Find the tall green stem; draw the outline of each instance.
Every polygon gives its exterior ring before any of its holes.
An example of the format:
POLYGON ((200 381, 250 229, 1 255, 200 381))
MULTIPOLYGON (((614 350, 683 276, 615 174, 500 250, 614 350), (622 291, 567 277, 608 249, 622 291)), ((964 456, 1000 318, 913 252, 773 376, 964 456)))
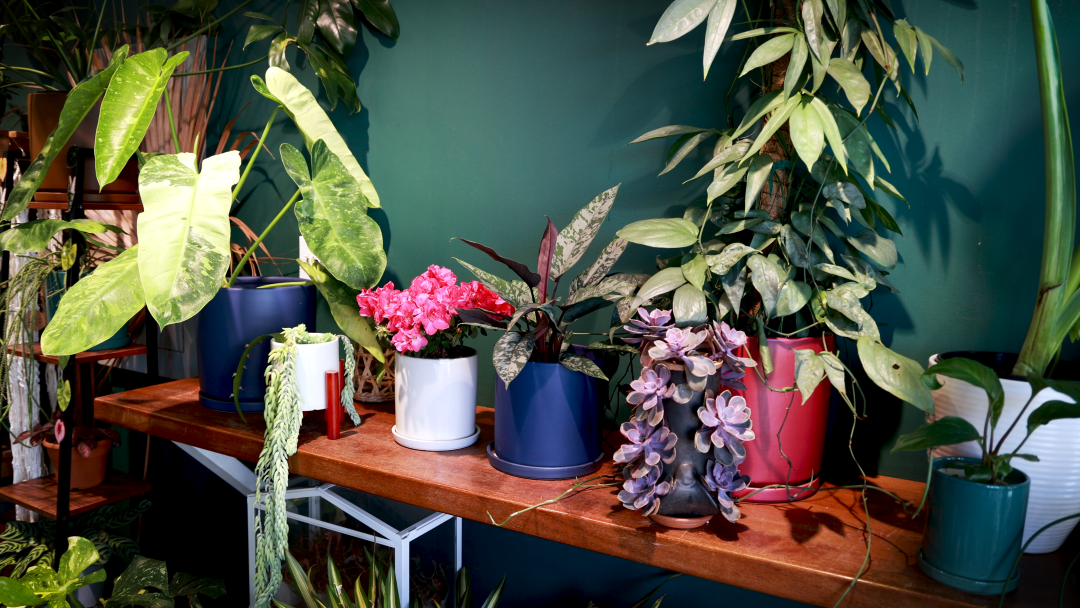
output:
POLYGON ((1018 360, 1013 370, 1013 374, 1042 376, 1061 346, 1060 331, 1055 325, 1062 322, 1060 313, 1068 295, 1066 291, 1075 232, 1076 202, 1073 150, 1060 67, 1060 60, 1053 23, 1045 0, 1030 0, 1043 120, 1046 191, 1046 207, 1043 252, 1038 295, 1030 326, 1018 360))
POLYGON ((174 152, 177 154, 181 153, 181 148, 179 143, 178 134, 171 106, 170 97, 166 86, 163 92, 166 106, 167 116, 170 128, 174 146, 174 152))
POLYGON ((275 109, 267 122, 261 135, 260 139, 253 152, 251 158, 248 162, 237 184, 234 188, 232 194, 232 199, 236 199, 250 172, 264 144, 266 138, 276 116, 281 107, 279 104, 275 109))
POLYGON ((245 264, 259 246, 268 235, 278 222, 292 206, 301 194, 299 188, 268 226, 250 246, 245 254, 237 264, 225 287, 233 287, 236 280, 245 264))
POLYGON ((265 55, 265 56, 247 63, 239 64, 212 69, 190 72, 176 72, 171 76, 174 78, 178 78, 198 75, 202 75, 220 72, 252 66, 268 59, 269 55, 265 55))

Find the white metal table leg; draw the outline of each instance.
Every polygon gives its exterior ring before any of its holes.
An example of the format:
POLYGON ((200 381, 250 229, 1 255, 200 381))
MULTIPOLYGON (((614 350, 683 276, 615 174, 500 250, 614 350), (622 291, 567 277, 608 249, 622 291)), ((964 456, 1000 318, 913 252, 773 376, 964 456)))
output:
POLYGON ((455 530, 454 534, 455 544, 454 565, 455 579, 456 577, 456 573, 460 571, 462 567, 462 550, 463 536, 462 532, 463 524, 461 517, 455 517, 454 522, 455 530))
POLYGON ((255 497, 253 493, 248 495, 246 499, 247 509, 248 533, 247 537, 248 543, 249 596, 249 606, 254 608, 256 599, 255 592, 256 558, 255 511, 255 497))
POLYGON ((395 573, 400 599, 401 606, 409 606, 410 598, 410 589, 409 585, 410 577, 410 549, 411 539, 407 537, 403 538, 399 537, 395 547, 395 573))

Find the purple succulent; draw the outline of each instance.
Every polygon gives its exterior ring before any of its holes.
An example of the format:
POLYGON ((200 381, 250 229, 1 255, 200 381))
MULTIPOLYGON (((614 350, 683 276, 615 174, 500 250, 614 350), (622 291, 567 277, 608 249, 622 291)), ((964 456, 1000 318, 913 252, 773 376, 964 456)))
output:
POLYGON ((633 468, 632 476, 635 478, 644 477, 650 470, 659 469, 658 465, 662 462, 669 463, 675 459, 675 446, 677 442, 677 436, 673 434, 664 426, 655 427, 642 420, 632 420, 621 425, 620 431, 630 442, 621 446, 615 453, 613 457, 615 462, 626 463, 637 461, 637 465, 633 468))
POLYGON ((698 351, 698 347, 708 338, 709 332, 705 331, 694 332, 692 328, 679 328, 673 327, 666 330, 663 340, 655 341, 648 351, 648 355, 652 360, 659 361, 677 360, 682 362, 686 367, 688 373, 700 377, 711 376, 717 371, 713 362, 698 351))
POLYGON ((749 486, 750 478, 740 474, 736 465, 722 465, 710 460, 707 464, 707 471, 703 481, 709 490, 716 493, 721 512, 728 521, 733 522, 739 520, 740 514, 738 506, 734 501, 732 493, 745 489, 749 486))
POLYGON ((704 405, 698 408, 697 413, 702 425, 695 436, 695 447, 701 452, 708 452, 710 448, 715 448, 714 455, 719 463, 725 465, 737 465, 744 461, 747 454, 742 442, 753 440, 755 436, 750 418, 750 410, 743 396, 732 396, 728 390, 715 397, 711 391, 706 391, 704 405))
POLYGON ((751 358, 738 356, 736 352, 747 344, 747 338, 744 332, 733 329, 724 322, 713 321, 706 329, 709 335, 702 350, 708 358, 721 364, 720 369, 721 384, 738 389, 745 389, 745 385, 740 381, 746 372, 746 368, 756 366, 756 362, 751 358))
POLYGON ((658 365, 653 369, 643 368, 640 378, 630 383, 632 390, 627 397, 627 402, 633 406, 638 406, 635 412, 635 418, 639 420, 647 420, 648 424, 655 426, 660 424, 664 415, 663 399, 672 398, 676 390, 676 386, 668 384, 671 377, 670 371, 664 365, 658 365))
POLYGON ((660 504, 660 497, 666 495, 671 489, 671 484, 669 480, 660 481, 661 473, 661 468, 651 468, 645 476, 635 477, 629 466, 624 469, 623 475, 625 479, 622 490, 617 496, 625 508, 633 510, 641 510, 644 517, 657 512, 660 504))
POLYGON ((651 312, 640 306, 637 311, 640 319, 632 318, 624 329, 637 337, 623 338, 627 344, 637 344, 643 341, 660 339, 667 327, 671 325, 672 319, 672 310, 655 310, 651 312))

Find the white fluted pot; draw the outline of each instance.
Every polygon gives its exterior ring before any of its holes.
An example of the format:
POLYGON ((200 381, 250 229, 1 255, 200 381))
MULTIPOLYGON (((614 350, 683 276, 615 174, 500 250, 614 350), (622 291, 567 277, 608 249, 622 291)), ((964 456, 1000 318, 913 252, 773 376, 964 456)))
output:
MULTIPOLYGON (((296 375, 302 411, 326 410, 327 401, 326 378, 326 372, 339 371, 339 338, 335 338, 328 342, 313 344, 297 344, 297 354, 296 375)), ((282 344, 276 341, 271 341, 272 349, 280 348, 282 344)))
MULTIPOLYGON (((1013 464, 1019 467, 1032 479, 1023 539, 1023 543, 1045 525, 1057 519, 1080 512, 1080 447, 1076 446, 1080 433, 1080 419, 1061 419, 1039 427, 1024 445, 1020 452, 1037 455, 1039 462, 1018 461, 1013 464)), ((944 387, 933 392, 936 419, 948 416, 960 416, 981 431, 989 404, 985 391, 964 381, 938 376, 944 387)), ((1001 379, 1006 400, 994 439, 1000 438, 1031 397, 1031 386, 1025 381, 1001 379)), ((1046 389, 1037 395, 1005 442, 1001 454, 1013 451, 1026 434, 1028 415, 1046 401, 1057 400, 1073 403, 1072 398, 1051 389, 1046 389)), ((1027 553, 1046 553, 1058 550, 1079 521, 1072 520, 1057 525, 1041 534, 1027 549, 1027 553)), ((949 456, 981 457, 981 448, 974 441, 961 444, 934 449, 934 457, 949 456)), ((930 357, 931 366, 938 362, 938 355, 930 357)))

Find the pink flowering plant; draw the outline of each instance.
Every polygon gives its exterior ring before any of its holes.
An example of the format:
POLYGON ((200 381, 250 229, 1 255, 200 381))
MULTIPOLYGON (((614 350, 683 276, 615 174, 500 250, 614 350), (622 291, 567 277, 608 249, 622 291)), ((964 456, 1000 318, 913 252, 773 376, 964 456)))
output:
POLYGON ((467 355, 468 350, 462 345, 463 338, 476 336, 478 328, 460 323, 459 309, 479 309, 506 319, 514 314, 514 307, 477 281, 459 284, 454 273, 446 268, 432 264, 423 274, 415 278, 406 290, 397 290, 392 282, 377 289, 365 289, 356 297, 360 316, 374 319, 376 326, 376 334, 382 341, 391 343, 398 352, 421 358, 453 358, 467 355))

